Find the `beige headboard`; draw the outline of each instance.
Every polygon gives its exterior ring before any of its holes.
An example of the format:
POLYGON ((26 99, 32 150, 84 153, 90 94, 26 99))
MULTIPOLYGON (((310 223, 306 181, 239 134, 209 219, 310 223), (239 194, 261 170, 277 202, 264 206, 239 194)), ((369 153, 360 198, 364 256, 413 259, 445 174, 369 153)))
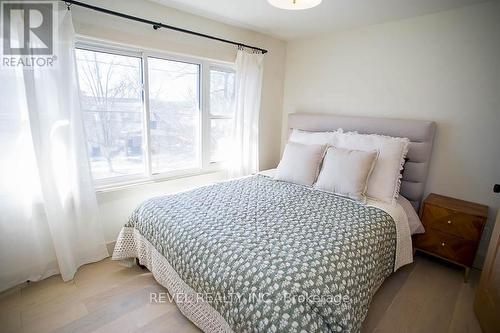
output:
POLYGON ((408 160, 406 164, 402 179, 401 194, 411 202, 417 211, 423 198, 430 160, 436 125, 433 121, 408 120, 380 118, 340 116, 329 114, 296 113, 288 115, 288 125, 289 129, 298 129, 310 131, 331 131, 341 128, 345 131, 354 131, 365 134, 379 134, 397 137, 407 137, 410 141, 410 148, 407 156, 408 160))

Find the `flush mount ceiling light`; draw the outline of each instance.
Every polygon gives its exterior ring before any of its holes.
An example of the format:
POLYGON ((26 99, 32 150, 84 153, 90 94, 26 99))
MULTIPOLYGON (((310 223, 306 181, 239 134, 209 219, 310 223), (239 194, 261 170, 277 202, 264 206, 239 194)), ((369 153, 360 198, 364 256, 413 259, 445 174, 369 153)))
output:
POLYGON ((312 8, 317 6, 323 1, 321 0, 268 0, 269 3, 274 6, 278 8, 290 10, 300 10, 312 8))

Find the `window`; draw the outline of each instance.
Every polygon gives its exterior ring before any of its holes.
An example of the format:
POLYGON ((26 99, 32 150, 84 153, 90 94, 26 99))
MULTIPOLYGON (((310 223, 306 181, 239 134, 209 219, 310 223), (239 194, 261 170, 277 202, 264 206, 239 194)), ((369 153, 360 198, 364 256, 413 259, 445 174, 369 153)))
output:
POLYGON ((88 145, 89 156, 93 175, 96 180, 127 175, 140 174, 145 172, 144 155, 142 148, 143 128, 142 69, 142 62, 141 58, 78 49, 76 53, 79 77, 81 102, 88 145))
POLYGON ((191 174, 219 168, 228 158, 228 152, 231 148, 235 103, 235 73, 231 65, 209 62, 202 60, 148 53, 143 51, 118 49, 100 45, 77 44, 76 55, 82 108, 89 156, 93 176, 99 188, 152 179, 165 178, 185 174, 191 174))
POLYGON ((211 147, 210 154, 210 162, 217 162, 227 160, 231 145, 232 137, 232 131, 234 122, 235 96, 235 72, 229 69, 211 68, 210 73, 210 131, 211 135, 210 142, 211 147))
POLYGON ((200 65, 154 58, 148 58, 149 80, 150 122, 151 144, 151 160, 153 173, 158 173, 184 169, 200 167, 200 152, 201 148, 199 142, 200 122, 199 87, 200 65))

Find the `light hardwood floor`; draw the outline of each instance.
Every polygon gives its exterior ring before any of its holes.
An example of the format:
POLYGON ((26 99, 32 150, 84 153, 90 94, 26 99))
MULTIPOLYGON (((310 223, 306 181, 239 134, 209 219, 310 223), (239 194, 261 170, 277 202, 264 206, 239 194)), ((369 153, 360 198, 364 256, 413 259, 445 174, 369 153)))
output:
MULTIPOLYGON (((63 283, 59 277, 55 276, 39 282, 22 285, 0 294, 0 332, 120 332, 165 332, 180 333, 199 332, 199 330, 182 315, 174 304, 151 304, 150 293, 166 291, 152 277, 150 273, 137 267, 129 268, 108 259, 81 268, 72 282, 63 283)), ((374 298, 362 332, 481 332, 472 309, 474 290, 478 280, 479 272, 472 272, 469 283, 463 283, 463 271, 458 268, 418 254, 415 263, 403 268, 388 278, 374 298)))

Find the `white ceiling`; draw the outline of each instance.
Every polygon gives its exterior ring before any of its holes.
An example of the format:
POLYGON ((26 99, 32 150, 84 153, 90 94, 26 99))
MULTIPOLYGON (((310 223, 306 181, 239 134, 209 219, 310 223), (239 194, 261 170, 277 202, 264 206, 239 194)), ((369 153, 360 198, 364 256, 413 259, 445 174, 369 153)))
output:
POLYGON ((289 11, 275 8, 268 4, 267 0, 152 0, 164 5, 226 23, 247 28, 286 40, 307 37, 327 32, 343 30, 431 13, 483 2, 488 0, 324 0, 317 8, 299 11, 289 11))

